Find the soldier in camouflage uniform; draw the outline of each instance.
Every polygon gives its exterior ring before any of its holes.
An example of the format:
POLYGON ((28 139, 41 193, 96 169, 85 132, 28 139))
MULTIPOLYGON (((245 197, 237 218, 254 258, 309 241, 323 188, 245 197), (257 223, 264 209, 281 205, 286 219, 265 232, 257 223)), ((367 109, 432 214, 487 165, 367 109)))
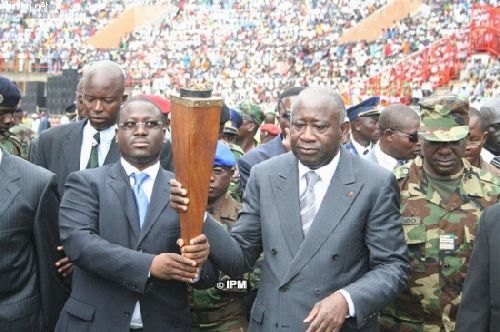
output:
POLYGON ((468 125, 468 102, 454 95, 425 97, 420 103, 421 109, 421 125, 419 131, 422 148, 422 157, 417 157, 414 162, 400 167, 395 170, 401 191, 401 211, 403 227, 412 269, 412 277, 408 289, 391 305, 384 310, 380 318, 381 331, 424 332, 445 332, 454 331, 455 320, 460 301, 463 283, 468 266, 481 211, 496 202, 500 195, 500 182, 496 176, 472 166, 463 158, 469 130, 468 125))
POLYGON ((4 152, 17 156, 21 156, 22 149, 20 140, 11 133, 10 130, 14 124, 14 118, 17 106, 21 98, 20 90, 11 81, 4 77, 0 76, 0 146, 4 152))
POLYGON ((18 140, 20 148, 20 155, 24 160, 29 160, 29 154, 31 142, 35 137, 35 132, 31 129, 22 124, 23 111, 18 107, 15 114, 15 122, 14 126, 10 128, 10 137, 18 140))
MULTIPOLYGON (((190 289, 190 308, 192 315, 192 331, 208 331, 241 332, 247 330, 248 322, 246 319, 243 297, 247 292, 247 290, 229 290, 219 287, 220 289, 214 287, 206 290, 190 289)), ((240 204, 233 199, 228 192, 229 183, 236 164, 236 161, 228 146, 220 141, 217 146, 210 186, 207 211, 213 218, 221 223, 229 232, 236 221, 240 208, 240 204)), ((220 280, 224 283, 229 277, 221 274, 220 280)))

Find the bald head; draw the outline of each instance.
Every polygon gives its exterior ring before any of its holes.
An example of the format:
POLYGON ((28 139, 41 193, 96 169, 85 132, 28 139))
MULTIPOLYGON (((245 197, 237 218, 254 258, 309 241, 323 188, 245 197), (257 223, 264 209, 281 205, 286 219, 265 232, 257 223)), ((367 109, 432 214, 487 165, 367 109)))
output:
POLYGON ((379 119, 379 130, 381 137, 385 130, 390 128, 399 129, 404 128, 410 123, 419 122, 419 116, 414 110, 407 106, 402 104, 391 104, 382 110, 379 119))
POLYGON ((90 81, 99 80, 106 82, 115 84, 120 89, 120 93, 123 94, 125 89, 125 77, 123 69, 116 63, 111 61, 106 60, 104 61, 100 61, 93 64, 84 72, 82 80, 84 89, 88 87, 90 81))
POLYGON ((315 87, 307 88, 301 91, 298 96, 292 108, 292 118, 294 112, 299 106, 305 102, 310 102, 311 100, 315 100, 319 108, 321 105, 328 105, 332 111, 338 112, 339 116, 339 123, 343 123, 346 116, 346 112, 344 103, 342 97, 334 90, 328 87, 319 86, 321 87, 315 87))

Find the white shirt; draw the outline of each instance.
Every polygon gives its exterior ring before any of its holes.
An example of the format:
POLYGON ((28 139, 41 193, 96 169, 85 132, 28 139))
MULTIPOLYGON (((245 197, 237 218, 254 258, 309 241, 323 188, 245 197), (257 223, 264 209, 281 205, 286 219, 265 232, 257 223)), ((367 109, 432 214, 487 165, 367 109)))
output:
POLYGON ((397 165, 398 164, 398 160, 384 153, 380 148, 379 144, 376 144, 373 149, 374 149, 375 156, 377 160, 379 166, 381 166, 388 170, 392 172, 397 165))
MULTIPOLYGON (((330 163, 326 165, 314 170, 315 173, 319 175, 320 179, 314 186, 313 191, 314 189, 315 199, 316 199, 315 204, 316 211, 318 211, 321 204, 330 184, 332 178, 338 166, 339 161, 340 157, 340 149, 338 154, 334 157, 330 163)), ((312 170, 308 167, 298 162, 299 180, 299 196, 307 190, 305 174, 312 170)), ((349 310, 349 317, 355 317, 355 309, 350 295, 346 290, 341 289, 337 291, 342 294, 346 300, 348 304, 349 310)), ((303 230, 304 232, 304 225, 303 230)))
POLYGON ((3 154, 3 152, 1 148, 0 149, 0 165, 2 160, 3 154))
MULTIPOLYGON (((95 128, 91 126, 89 120, 83 128, 83 133, 81 149, 80 154, 80 170, 86 169, 90 157, 92 146, 96 143, 93 137, 95 133, 99 132, 95 128)), ((118 125, 114 125, 106 129, 99 131, 100 135, 100 143, 98 147, 98 159, 99 167, 103 165, 110 148, 111 143, 115 136, 115 130, 118 125)))
MULTIPOLYGON (((160 168, 160 162, 158 161, 153 165, 141 171, 140 171, 129 163, 121 156, 120 162, 129 178, 131 188, 135 183, 132 174, 141 172, 150 175, 142 184, 142 189, 146 195, 149 201, 150 201, 155 180, 157 176, 158 172, 160 168)), ((130 328, 134 329, 138 329, 143 327, 142 319, 140 309, 140 305, 139 301, 137 301, 133 312, 130 324, 130 328)))
POLYGON ((352 144, 356 150, 359 156, 363 158, 367 158, 368 152, 372 149, 373 145, 371 142, 370 145, 366 147, 363 146, 356 141, 352 135, 351 136, 351 140, 352 144), (366 151, 369 151, 365 154, 364 155, 364 151, 368 150, 366 151))
POLYGON ((482 148, 481 151, 480 156, 487 162, 491 164, 491 161, 496 157, 491 152, 484 148, 482 148))

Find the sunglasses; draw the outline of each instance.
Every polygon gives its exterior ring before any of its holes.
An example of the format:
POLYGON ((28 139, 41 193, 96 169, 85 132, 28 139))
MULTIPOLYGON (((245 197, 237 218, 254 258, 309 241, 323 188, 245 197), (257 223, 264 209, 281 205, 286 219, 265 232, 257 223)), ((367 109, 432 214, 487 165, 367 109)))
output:
POLYGON ((417 143, 419 139, 418 138, 418 133, 416 133, 408 134, 392 128, 388 128, 390 129, 398 134, 403 136, 407 136, 409 140, 409 142, 413 143, 417 143))

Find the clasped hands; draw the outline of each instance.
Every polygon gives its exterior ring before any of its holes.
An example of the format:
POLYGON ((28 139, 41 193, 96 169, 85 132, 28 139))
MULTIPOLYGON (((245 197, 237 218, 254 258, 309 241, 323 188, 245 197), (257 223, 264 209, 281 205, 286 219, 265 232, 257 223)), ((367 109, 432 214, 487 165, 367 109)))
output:
MULTIPOLYGON (((177 243, 181 249, 181 254, 171 253, 163 253, 155 256, 150 269, 151 275, 161 279, 171 280, 172 279, 189 283, 198 279, 202 264, 208 259, 210 246, 206 235, 202 234, 190 240, 189 244, 185 244, 183 240, 179 239, 177 243)), ((171 205, 177 212, 186 211, 188 200, 185 196, 187 195, 186 189, 182 188, 179 182, 174 180, 170 184, 174 184, 171 188, 171 205), (179 208, 182 204, 183 208, 179 208)))

